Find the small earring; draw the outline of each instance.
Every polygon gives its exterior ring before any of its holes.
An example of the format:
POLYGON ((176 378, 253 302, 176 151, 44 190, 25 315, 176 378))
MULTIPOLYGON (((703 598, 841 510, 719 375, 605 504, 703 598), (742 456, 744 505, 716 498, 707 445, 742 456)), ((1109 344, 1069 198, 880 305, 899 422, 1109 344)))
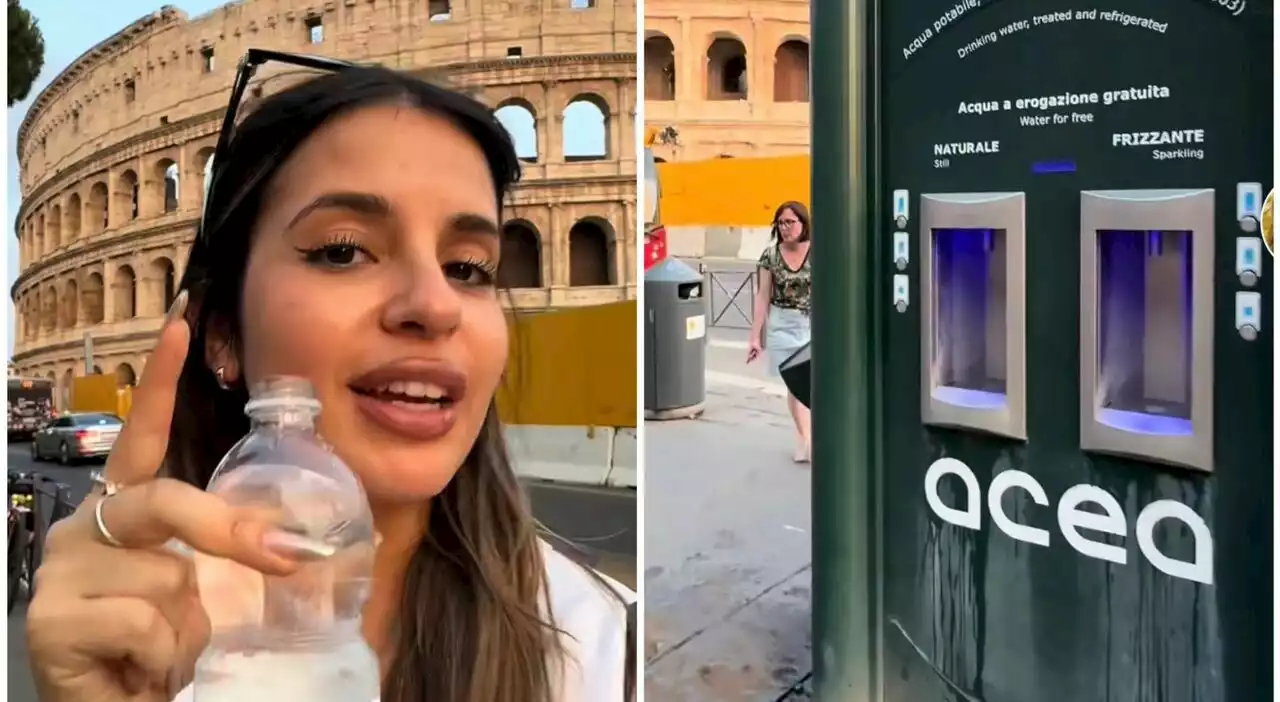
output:
POLYGON ((219 366, 215 371, 218 386, 223 390, 231 390, 230 386, 225 379, 225 366, 219 366))

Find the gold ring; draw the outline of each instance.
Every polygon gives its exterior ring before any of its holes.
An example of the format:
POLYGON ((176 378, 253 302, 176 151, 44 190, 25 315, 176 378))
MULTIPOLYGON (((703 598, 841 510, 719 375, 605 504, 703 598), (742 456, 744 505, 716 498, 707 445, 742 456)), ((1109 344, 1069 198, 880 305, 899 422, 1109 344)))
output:
POLYGON ((101 538, 109 545, 119 548, 125 548, 124 544, 111 534, 105 523, 103 515, 103 508, 106 501, 116 493, 112 492, 101 498, 96 504, 94 509, 94 513, 97 529, 101 538))

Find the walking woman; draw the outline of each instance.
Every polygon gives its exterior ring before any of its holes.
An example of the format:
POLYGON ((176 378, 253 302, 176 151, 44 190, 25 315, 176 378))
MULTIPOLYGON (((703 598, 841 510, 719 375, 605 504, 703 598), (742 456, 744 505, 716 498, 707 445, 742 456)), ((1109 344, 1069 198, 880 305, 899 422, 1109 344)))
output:
MULTIPOLYGON (((175 301, 149 360, 127 424, 106 463, 103 487, 51 533, 27 624, 32 665, 41 702, 191 701, 192 663, 206 644, 209 628, 189 560, 158 547, 172 539, 266 573, 289 573, 294 564, 263 515, 241 512, 203 489, 224 453, 249 429, 244 410, 250 388, 273 375, 307 378, 322 404, 317 429, 365 487, 380 539, 361 625, 381 668, 381 702, 621 702, 632 698, 634 642, 627 634, 630 591, 556 553, 540 538, 504 443, 494 400, 507 363, 508 325, 496 279, 504 207, 520 171, 512 141, 489 108, 466 96, 390 69, 344 65, 267 97, 238 124, 231 119, 249 77, 240 74, 212 172, 207 207, 175 301)), ((309 66, 315 58, 272 54, 271 59, 309 66)))
MULTIPOLYGON (((754 313, 747 362, 752 362, 767 350, 769 371, 775 377, 780 376, 779 366, 790 356, 810 341, 810 324, 811 282, 809 257, 811 234, 810 218, 804 204, 792 201, 781 204, 775 212, 772 241, 759 258, 758 264, 759 282, 754 304, 754 313)), ((808 462, 810 457, 810 411, 789 392, 786 400, 798 434, 794 460, 801 463, 808 462)))

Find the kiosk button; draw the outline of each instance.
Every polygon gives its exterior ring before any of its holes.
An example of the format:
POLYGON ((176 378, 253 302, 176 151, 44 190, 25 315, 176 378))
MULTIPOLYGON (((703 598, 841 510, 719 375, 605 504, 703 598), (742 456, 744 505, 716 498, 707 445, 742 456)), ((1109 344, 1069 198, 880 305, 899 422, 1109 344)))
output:
POLYGON ((893 275, 893 304, 895 309, 899 312, 905 312, 909 305, 909 277, 906 275, 893 275))
POLYGON ((910 246, 909 233, 902 231, 898 231, 893 233, 893 254, 895 267, 900 271, 905 271, 909 262, 910 256, 910 246))
POLYGON ((1257 292, 1237 292, 1235 302, 1235 325, 1242 338, 1248 341, 1252 341, 1256 338, 1262 327, 1261 294, 1257 292))
POLYGON ((1263 248, 1262 240, 1258 237, 1237 237, 1235 271, 1241 282, 1246 287, 1253 287, 1260 277, 1262 268, 1263 248))

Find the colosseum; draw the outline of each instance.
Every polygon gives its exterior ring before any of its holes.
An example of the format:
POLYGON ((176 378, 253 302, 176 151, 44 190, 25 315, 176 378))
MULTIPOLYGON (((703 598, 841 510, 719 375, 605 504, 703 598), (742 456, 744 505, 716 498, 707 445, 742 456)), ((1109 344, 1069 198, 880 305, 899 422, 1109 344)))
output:
POLYGON ((784 0, 736 2, 729 0, 646 0, 644 7, 644 115, 646 126, 659 129, 661 135, 653 150, 656 157, 664 161, 695 160, 722 157, 774 156, 809 152, 809 3, 805 0, 784 0))
MULTIPOLYGON (((636 7, 633 0, 312 0, 243 0, 194 18, 169 5, 127 26, 80 56, 37 96, 19 130, 17 142, 22 200, 15 223, 19 244, 19 275, 11 291, 16 311, 13 363, 21 374, 54 380, 58 404, 64 405, 71 378, 84 373, 85 337, 92 337, 94 372, 114 372, 121 384, 132 384, 142 368, 183 269, 201 210, 205 177, 240 56, 250 47, 324 55, 441 75, 493 105, 515 140, 526 171, 506 213, 500 283, 511 289, 510 303, 522 309, 543 309, 635 299, 635 225, 636 7)), ((273 90, 268 73, 249 88, 254 96, 273 90)))

